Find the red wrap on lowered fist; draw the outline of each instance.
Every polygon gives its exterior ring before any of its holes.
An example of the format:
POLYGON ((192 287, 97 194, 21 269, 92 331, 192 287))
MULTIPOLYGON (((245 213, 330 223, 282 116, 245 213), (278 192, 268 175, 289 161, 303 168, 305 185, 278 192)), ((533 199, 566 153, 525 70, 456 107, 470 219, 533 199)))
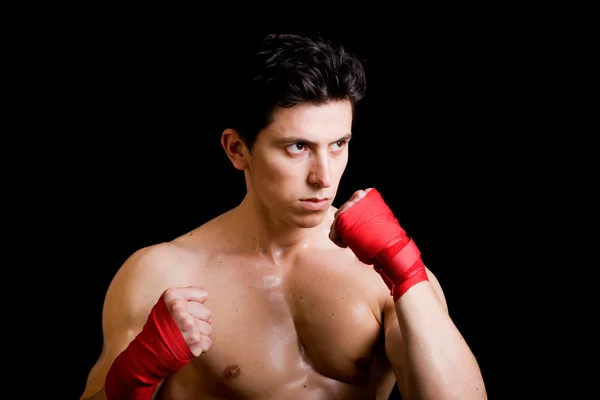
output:
POLYGON ((428 280, 426 270, 418 249, 412 240, 407 235, 377 190, 371 188, 365 196, 337 216, 335 227, 336 232, 347 246, 354 252, 361 262, 374 266, 375 270, 380 274, 389 288, 395 301, 403 295, 410 288, 417 283, 428 280))
POLYGON ((105 385, 105 392, 108 400, 150 400, 160 381, 179 370, 192 360, 193 356, 180 331, 169 312, 163 296, 161 297, 152 310, 142 331, 115 360, 108 372, 105 385))

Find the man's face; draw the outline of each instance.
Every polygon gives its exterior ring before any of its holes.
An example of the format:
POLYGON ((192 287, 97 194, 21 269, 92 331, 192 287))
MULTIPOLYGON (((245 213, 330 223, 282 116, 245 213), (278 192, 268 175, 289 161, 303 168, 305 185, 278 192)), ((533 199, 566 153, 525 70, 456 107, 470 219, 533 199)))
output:
POLYGON ((279 108, 275 113, 273 122, 259 134, 248 160, 247 175, 249 186, 269 214, 276 218, 299 227, 313 227, 322 222, 335 197, 340 180, 348 161, 348 150, 347 145, 351 135, 352 117, 352 108, 349 102, 334 102, 319 106, 303 104, 290 108, 279 108))

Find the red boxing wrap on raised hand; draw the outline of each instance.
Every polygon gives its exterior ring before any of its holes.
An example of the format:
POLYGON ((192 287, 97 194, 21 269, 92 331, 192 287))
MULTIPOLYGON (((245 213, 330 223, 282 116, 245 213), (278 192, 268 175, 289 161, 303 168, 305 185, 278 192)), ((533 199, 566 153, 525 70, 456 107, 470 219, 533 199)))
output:
POLYGON ((349 208, 338 215, 335 227, 336 232, 347 246, 354 252, 360 261, 366 264, 373 265, 375 270, 379 273, 390 290, 395 302, 411 287, 417 283, 428 280, 426 270, 418 249, 411 238, 410 239, 376 189, 371 189, 368 193, 349 208))
POLYGON ((105 383, 105 392, 108 400, 150 400, 160 381, 178 371, 190 362, 193 357, 191 351, 179 329, 169 312, 162 296, 151 311, 142 331, 138 335, 120 355, 116 358, 108 372, 105 383))

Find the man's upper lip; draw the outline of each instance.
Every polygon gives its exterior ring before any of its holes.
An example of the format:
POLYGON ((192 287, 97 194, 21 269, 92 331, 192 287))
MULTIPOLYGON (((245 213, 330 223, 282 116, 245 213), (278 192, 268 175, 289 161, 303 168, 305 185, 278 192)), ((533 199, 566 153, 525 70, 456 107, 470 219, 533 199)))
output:
POLYGON ((329 198, 305 198, 300 200, 305 201, 315 201, 313 202, 324 201, 329 200, 329 198))

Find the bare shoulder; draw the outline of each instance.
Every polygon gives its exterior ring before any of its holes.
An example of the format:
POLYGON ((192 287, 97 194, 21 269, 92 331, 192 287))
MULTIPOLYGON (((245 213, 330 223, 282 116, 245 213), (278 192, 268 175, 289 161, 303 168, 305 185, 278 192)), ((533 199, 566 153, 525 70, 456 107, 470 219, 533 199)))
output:
POLYGON ((103 344, 100 356, 90 371, 82 398, 88 398, 99 392, 103 386, 105 377, 113 361, 127 346, 142 329, 152 308, 160 299, 163 292, 170 287, 185 285, 190 265, 201 258, 201 252, 194 252, 178 243, 167 242, 157 244, 140 249, 131 254, 118 270, 112 280, 105 296, 102 317, 103 344))
POLYGON ((90 372, 82 398, 87 398, 100 391, 103 385, 105 377, 113 361, 127 346, 142 329, 151 310, 167 289, 175 287, 203 285, 205 269, 200 267, 206 264, 214 251, 211 223, 209 223, 171 241, 154 244, 137 250, 130 255, 119 268, 111 281, 105 296, 102 317, 103 345, 100 356, 90 372))
POLYGON ((231 213, 227 212, 170 241, 156 244, 139 249, 129 256, 115 275, 109 289, 108 298, 113 292, 119 296, 129 295, 137 300, 150 299, 156 299, 167 289, 171 287, 188 286, 192 282, 201 282, 203 268, 197 268, 206 264, 214 254, 224 251, 218 245, 230 242, 227 237, 231 234, 226 226, 227 216, 231 213))
POLYGON ((179 243, 165 242, 139 249, 130 255, 117 271, 110 284, 105 298, 104 313, 113 320, 119 320, 117 317, 138 319, 136 326, 145 320, 151 308, 158 300, 164 291, 171 287, 183 286, 187 283, 189 274, 188 270, 196 263, 202 263, 203 252, 198 251, 194 252, 179 243))
POLYGON ((117 272, 113 283, 125 284, 134 289, 138 284, 144 287, 148 288, 153 286, 169 276, 176 278, 178 276, 182 266, 191 259, 201 257, 202 253, 198 252, 193 253, 185 246, 179 243, 173 242, 163 242, 139 249, 129 256, 117 272))
POLYGON ((214 253, 219 251, 215 244, 221 242, 220 238, 225 235, 221 230, 220 216, 168 242, 164 242, 141 248, 130 255, 117 272, 109 289, 121 293, 130 293, 139 299, 145 297, 156 298, 170 287, 187 286, 192 281, 197 281, 201 278, 202 268, 197 268, 207 263, 214 253))

